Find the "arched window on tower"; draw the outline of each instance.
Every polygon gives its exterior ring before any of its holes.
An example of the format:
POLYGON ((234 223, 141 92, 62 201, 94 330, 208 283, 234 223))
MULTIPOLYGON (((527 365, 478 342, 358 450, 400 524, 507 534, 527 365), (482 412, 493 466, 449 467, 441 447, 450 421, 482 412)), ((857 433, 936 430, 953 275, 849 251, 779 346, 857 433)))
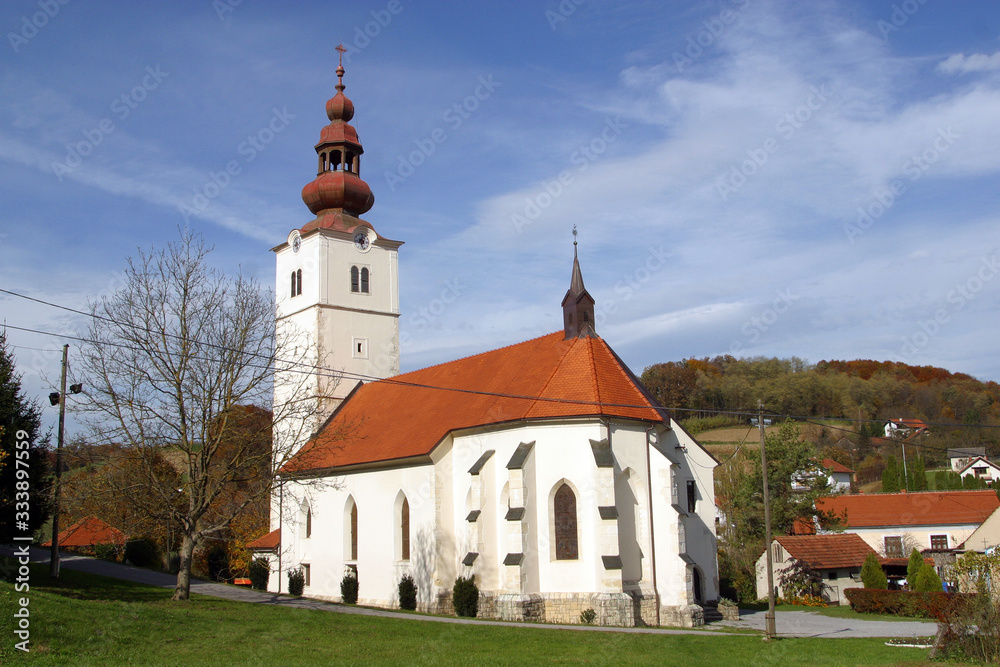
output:
POLYGON ((351 281, 351 292, 356 293, 360 291, 359 282, 359 268, 356 266, 352 266, 350 271, 351 281))
POLYGON ((291 273, 291 296, 296 297, 302 293, 302 270, 299 269, 291 273))
POLYGON ((346 151, 345 153, 344 170, 349 172, 353 171, 353 166, 354 154, 350 151, 346 151))
POLYGON ((556 545, 556 560, 578 560, 578 543, 576 501, 575 495, 568 484, 563 483, 555 494, 553 503, 554 507, 554 522, 556 545))
POLYGON ((370 282, 369 284, 370 273, 368 268, 362 268, 360 274, 360 288, 362 293, 370 293, 370 282))
POLYGON ((341 153, 338 149, 333 151, 331 151, 330 158, 330 169, 334 171, 341 169, 341 153))

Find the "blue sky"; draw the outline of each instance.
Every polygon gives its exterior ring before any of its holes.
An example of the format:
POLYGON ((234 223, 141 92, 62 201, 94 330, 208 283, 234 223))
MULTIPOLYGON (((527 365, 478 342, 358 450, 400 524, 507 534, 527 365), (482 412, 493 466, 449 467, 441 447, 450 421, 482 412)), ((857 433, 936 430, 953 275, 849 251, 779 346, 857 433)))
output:
MULTIPOLYGON (((117 286, 117 273, 138 247, 163 246, 187 223, 217 246, 212 260, 225 271, 243 271, 273 285, 273 247, 311 218, 299 192, 316 174, 314 149, 335 82, 336 44, 348 46, 345 81, 365 153, 361 169, 377 200, 366 217, 383 236, 405 241, 400 257, 404 371, 531 338, 561 328, 560 302, 571 276, 572 226, 577 224, 585 283, 598 302, 599 331, 637 373, 654 362, 713 355, 893 359, 1000 380, 996 350, 1000 261, 1000 3, 935 0, 810 2, 747 0, 660 3, 587 0, 494 3, 201 1, 161 3, 8 0, 0 11, 0 287, 77 308, 117 286), (440 296, 460 293, 447 307, 440 296)), ((10 331, 28 391, 42 395, 57 376, 60 339, 10 331)), ((85 331, 82 319, 63 312, 0 294, 0 316, 7 324, 71 334, 85 331)))

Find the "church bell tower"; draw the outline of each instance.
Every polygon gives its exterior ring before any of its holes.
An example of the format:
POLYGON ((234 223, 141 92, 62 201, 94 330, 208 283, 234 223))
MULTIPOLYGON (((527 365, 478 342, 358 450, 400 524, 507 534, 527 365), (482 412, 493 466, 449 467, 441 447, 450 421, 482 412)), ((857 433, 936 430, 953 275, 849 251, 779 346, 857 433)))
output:
POLYGON ((325 104, 329 124, 322 128, 315 150, 318 157, 317 176, 301 190, 303 201, 315 218, 290 232, 285 242, 271 250, 276 253, 276 307, 279 363, 275 380, 274 405, 304 402, 314 407, 302 430, 308 437, 360 382, 385 378, 399 373, 399 315, 397 250, 402 243, 379 235, 372 223, 361 218, 374 205, 374 195, 360 174, 363 148, 354 127, 348 122, 354 117, 354 105, 344 92, 342 61, 337 70, 336 94, 325 104))

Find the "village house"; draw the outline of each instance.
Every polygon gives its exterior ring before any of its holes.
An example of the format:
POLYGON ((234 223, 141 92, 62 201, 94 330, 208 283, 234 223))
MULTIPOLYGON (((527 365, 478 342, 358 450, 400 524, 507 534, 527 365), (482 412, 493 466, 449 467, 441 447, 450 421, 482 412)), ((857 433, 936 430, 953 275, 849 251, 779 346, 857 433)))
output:
MULTIPOLYGON (((783 535, 775 537, 771 544, 774 583, 778 597, 783 597, 786 592, 781 584, 783 574, 797 561, 806 565, 823 577, 822 596, 829 604, 840 604, 846 600, 842 592, 847 589, 864 587, 860 577, 861 570, 867 556, 876 551, 857 534, 846 533, 840 534, 806 535, 783 535)), ((762 553, 756 564, 757 595, 760 600, 768 596, 767 584, 766 553, 762 553)))

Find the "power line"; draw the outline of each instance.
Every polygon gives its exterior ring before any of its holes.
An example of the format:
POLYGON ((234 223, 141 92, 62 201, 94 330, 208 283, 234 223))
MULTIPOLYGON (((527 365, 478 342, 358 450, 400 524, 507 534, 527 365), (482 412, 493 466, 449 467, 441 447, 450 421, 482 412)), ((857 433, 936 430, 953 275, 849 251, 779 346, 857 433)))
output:
MULTIPOLYGON (((715 414, 751 418, 758 413, 747 410, 735 410, 673 407, 563 399, 433 385, 390 378, 386 378, 330 368, 298 361, 290 361, 279 358, 206 342, 198 342, 202 346, 227 352, 234 352, 280 364, 283 371, 368 382, 376 381, 410 387, 513 399, 568 404, 641 409, 652 409, 659 412, 664 410, 672 412, 711 412, 715 414)), ((0 292, 55 308, 104 321, 148 334, 157 333, 173 339, 189 341, 179 334, 152 331, 147 327, 76 309, 0 288, 0 292)), ((765 413, 765 417, 804 422, 850 433, 855 432, 823 424, 817 424, 815 420, 825 420, 855 423, 882 423, 886 420, 765 413)), ((6 324, 13 329, 99 345, 109 345, 140 352, 147 350, 129 344, 97 340, 27 328, 6 324)), ((980 424, 975 425, 936 423, 925 424, 937 428, 1000 428, 1000 425, 980 424)), ((191 356, 193 360, 213 361, 205 357, 191 356)), ((263 369, 269 366, 246 365, 250 367, 263 369)))

